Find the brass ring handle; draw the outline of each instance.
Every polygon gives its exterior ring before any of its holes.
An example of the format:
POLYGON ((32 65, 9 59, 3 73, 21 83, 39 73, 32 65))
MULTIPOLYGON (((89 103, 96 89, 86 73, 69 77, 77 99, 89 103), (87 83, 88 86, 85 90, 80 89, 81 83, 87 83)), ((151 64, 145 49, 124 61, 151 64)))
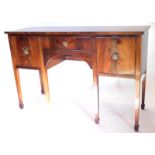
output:
POLYGON ((21 48, 23 49, 23 53, 24 55, 28 55, 29 53, 29 48, 25 47, 21 48))
POLYGON ((119 58, 119 53, 118 52, 114 52, 111 57, 112 57, 113 62, 114 61, 117 61, 119 58))
POLYGON ((63 41, 62 43, 64 47, 67 47, 68 46, 68 42, 67 41, 63 41))

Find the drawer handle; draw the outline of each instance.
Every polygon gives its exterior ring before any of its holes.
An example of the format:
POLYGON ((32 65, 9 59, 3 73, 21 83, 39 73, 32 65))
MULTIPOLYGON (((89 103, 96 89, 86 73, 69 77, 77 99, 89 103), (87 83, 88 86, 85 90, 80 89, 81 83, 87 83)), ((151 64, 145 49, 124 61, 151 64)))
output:
POLYGON ((25 47, 23 47, 23 53, 24 55, 28 55, 29 53, 29 48, 25 47))
POLYGON ((112 59, 113 61, 117 61, 119 58, 119 53, 118 52, 114 52, 112 55, 112 59))
POLYGON ((67 47, 68 46, 68 42, 67 41, 63 41, 62 43, 64 47, 67 47))

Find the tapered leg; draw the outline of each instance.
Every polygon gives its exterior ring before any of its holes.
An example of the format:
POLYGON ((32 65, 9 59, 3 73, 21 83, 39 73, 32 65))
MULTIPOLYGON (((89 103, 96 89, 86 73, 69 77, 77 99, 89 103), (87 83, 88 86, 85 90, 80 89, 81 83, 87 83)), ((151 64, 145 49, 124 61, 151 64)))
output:
POLYGON ((93 50, 92 63, 91 68, 92 66, 93 76, 93 84, 94 92, 96 100, 95 105, 96 103, 95 108, 95 123, 98 124, 100 119, 99 112, 99 81, 98 77, 97 64, 97 54, 96 43, 96 39, 92 39, 93 50))
POLYGON ((134 127, 135 131, 138 131, 139 127, 139 121, 140 105, 140 88, 141 74, 140 76, 141 72, 140 74, 141 57, 141 36, 137 36, 136 41, 136 70, 135 74, 136 86, 136 92, 135 107, 135 125, 134 127))
POLYGON ((95 111, 96 111, 95 118, 95 123, 98 124, 99 124, 100 119, 99 114, 99 79, 96 68, 96 64, 94 64, 93 69, 93 85, 94 93, 96 98, 96 102, 95 111))
POLYGON ((138 107, 139 103, 139 99, 136 99, 135 104, 135 123, 134 130, 137 131, 139 130, 139 105, 138 107))
POLYGON ((145 107, 145 94, 146 80, 146 75, 145 73, 142 77, 142 85, 141 83, 142 87, 142 100, 141 109, 143 109, 144 111, 145 107))
POLYGON ((95 121, 96 124, 99 124, 100 119, 99 112, 99 80, 97 75, 95 76, 94 77, 94 92, 96 95, 95 96, 97 100, 96 101, 96 106, 95 109, 96 107, 95 121))
POLYGON ((44 94, 45 94, 44 86, 42 77, 41 70, 39 70, 40 81, 41 89, 41 93, 44 94))
POLYGON ((42 67, 39 71, 40 75, 41 86, 41 90, 42 94, 45 94, 47 103, 50 103, 50 96, 48 83, 48 79, 47 72, 46 68, 42 67))
POLYGON ((99 110, 99 86, 96 87, 97 97, 97 108, 96 112, 97 110, 95 117, 95 123, 98 124, 99 124, 100 119, 99 110))
POLYGON ((14 73, 16 85, 18 97, 19 99, 19 106, 22 110, 24 107, 22 96, 21 86, 20 82, 19 69, 14 67, 14 73))
POLYGON ((136 93, 135 106, 135 126, 134 127, 135 131, 138 131, 139 127, 139 119, 140 105, 140 77, 138 81, 138 79, 136 79, 136 93))

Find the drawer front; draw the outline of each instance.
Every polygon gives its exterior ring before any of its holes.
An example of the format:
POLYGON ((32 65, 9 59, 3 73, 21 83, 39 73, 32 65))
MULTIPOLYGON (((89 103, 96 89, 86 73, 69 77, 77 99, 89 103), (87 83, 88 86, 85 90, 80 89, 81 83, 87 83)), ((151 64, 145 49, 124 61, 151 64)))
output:
POLYGON ((36 37, 28 36, 12 36, 10 37, 11 49, 13 61, 16 66, 23 67, 37 68, 39 66, 40 60, 39 48, 38 43, 38 39, 36 37))
POLYGON ((43 39, 43 43, 45 48, 55 49, 60 50, 58 49, 62 50, 66 50, 68 51, 73 50, 77 50, 92 51, 92 42, 91 38, 87 38, 71 37, 52 37, 46 38, 47 37, 43 38, 41 39, 43 39))
POLYGON ((134 75, 135 73, 135 38, 101 38, 97 39, 97 54, 98 68, 98 72, 107 74, 122 75, 134 75))

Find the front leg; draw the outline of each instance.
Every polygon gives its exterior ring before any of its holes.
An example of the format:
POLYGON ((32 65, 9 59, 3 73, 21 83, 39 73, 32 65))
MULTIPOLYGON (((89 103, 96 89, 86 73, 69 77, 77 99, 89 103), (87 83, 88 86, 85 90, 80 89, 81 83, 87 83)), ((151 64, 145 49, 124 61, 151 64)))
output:
POLYGON ((94 37, 92 40, 93 49, 92 58, 92 63, 93 79, 93 88, 96 100, 95 105, 96 103, 95 108, 95 123, 98 124, 99 124, 100 119, 99 112, 99 80, 97 66, 97 53, 96 44, 96 40, 94 37))
POLYGON ((135 107, 135 125, 134 127, 135 131, 138 131, 139 127, 139 121, 140 105, 140 85, 141 77, 140 73, 141 57, 141 36, 137 36, 136 41, 136 69, 135 67, 136 71, 135 69, 136 73, 135 71, 136 88, 136 92, 135 107))
POLYGON ((40 68, 39 70, 39 75, 40 79, 41 91, 42 94, 45 94, 44 86, 42 73, 40 68))
POLYGON ((137 131, 139 130, 139 119, 140 105, 140 81, 138 80, 136 80, 136 93, 135 106, 135 123, 134 130, 137 131))
POLYGON ((98 75, 94 73, 93 76, 93 85, 94 83, 93 87, 95 96, 97 100, 96 101, 95 112, 96 110, 95 119, 95 123, 98 124, 99 124, 100 119, 99 112, 99 79, 98 75))
POLYGON ((24 107, 22 95, 21 85, 20 82, 19 69, 14 66, 14 73, 16 85, 19 102, 19 105, 20 109, 23 109, 24 107))

